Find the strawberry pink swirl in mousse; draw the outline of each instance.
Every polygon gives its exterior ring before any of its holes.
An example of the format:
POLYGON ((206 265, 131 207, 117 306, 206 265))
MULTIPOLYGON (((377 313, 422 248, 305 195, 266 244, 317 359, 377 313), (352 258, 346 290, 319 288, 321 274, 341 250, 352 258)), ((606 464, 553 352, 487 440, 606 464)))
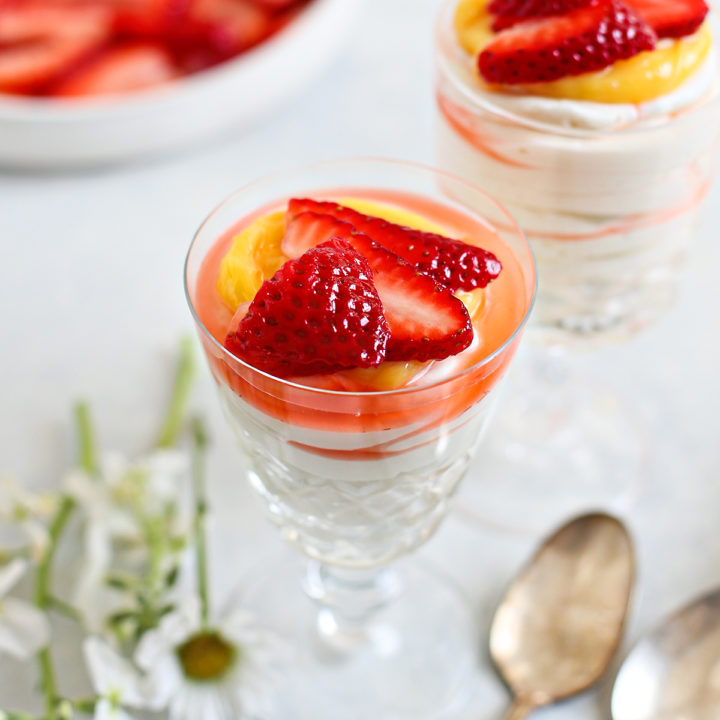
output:
POLYGON ((423 542, 445 513, 447 501, 476 448, 491 409, 490 393, 507 370, 532 301, 534 278, 529 250, 520 255, 485 220, 434 200, 408 193, 344 188, 265 206, 239 220, 208 247, 194 280, 188 279, 189 298, 204 332, 200 333, 226 412, 246 454, 252 484, 268 502, 271 516, 287 536, 311 556, 335 564, 364 567, 387 561, 423 542), (299 289, 291 284, 300 274, 306 285, 299 289), (439 251, 436 243, 453 243, 439 251), (333 302, 322 305, 328 291, 333 302), (342 341, 332 334, 340 326, 342 341), (315 294, 302 295, 311 284, 315 294))

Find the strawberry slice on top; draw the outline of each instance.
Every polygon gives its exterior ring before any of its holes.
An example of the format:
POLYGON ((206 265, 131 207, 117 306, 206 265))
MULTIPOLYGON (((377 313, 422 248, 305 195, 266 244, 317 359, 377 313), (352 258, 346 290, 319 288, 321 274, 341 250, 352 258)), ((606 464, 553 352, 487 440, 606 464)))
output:
POLYGON ((398 225, 377 217, 367 215, 333 202, 304 199, 291 199, 288 204, 288 217, 291 218, 299 213, 306 211, 331 215, 352 225, 357 230, 365 233, 384 247, 415 266, 419 270, 450 289, 471 291, 485 286, 500 274, 502 267, 500 261, 491 253, 479 247, 451 238, 398 225))
POLYGON ((655 32, 659 38, 677 38, 693 34, 702 24, 709 11, 709 7, 704 0, 628 0, 628 3, 637 13, 655 32))
POLYGON ((286 262, 271 279, 265 281, 239 323, 233 324, 225 340, 225 348, 255 367, 278 377, 299 376, 332 373, 342 369, 377 366, 384 359, 389 330, 367 260, 343 240, 335 238, 309 250, 299 258, 286 262))
POLYGON ((593 4, 573 10, 565 14, 521 23, 498 34, 480 53, 478 62, 480 72, 487 82, 512 85, 554 81, 563 77, 598 71, 614 63, 655 47, 657 35, 623 0, 599 0, 593 4))
POLYGON ((527 20, 551 16, 562 15, 581 7, 585 7, 591 4, 596 0, 492 0, 488 6, 490 13, 496 16, 491 26, 492 30, 497 32, 527 20))
POLYGON ((344 239, 366 258, 372 271, 373 277, 390 331, 387 347, 387 360, 413 360, 421 362, 443 359, 461 352, 470 345, 473 335, 472 324, 465 305, 450 290, 374 240, 371 236, 359 231, 349 223, 332 216, 306 211, 294 216, 289 223, 283 243, 283 252, 291 256, 299 254, 331 237, 344 239))

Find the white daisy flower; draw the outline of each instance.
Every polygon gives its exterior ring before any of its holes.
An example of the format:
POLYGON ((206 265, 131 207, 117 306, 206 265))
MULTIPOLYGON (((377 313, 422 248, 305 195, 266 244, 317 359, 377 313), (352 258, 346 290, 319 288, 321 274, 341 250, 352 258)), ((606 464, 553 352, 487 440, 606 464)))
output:
POLYGON ((33 560, 38 561, 43 557, 49 542, 49 536, 45 521, 54 513, 57 506, 57 496, 47 493, 32 493, 21 487, 13 477, 2 477, 0 481, 0 523, 20 529, 28 545, 33 560))
POLYGON ((93 687, 98 696, 94 711, 94 720, 133 720, 131 716, 126 712, 125 708, 140 709, 152 707, 152 692, 142 676, 130 662, 119 654, 103 640, 97 637, 92 636, 85 639, 83 648, 87 666, 93 687))
POLYGON ((27 602, 7 595, 27 570, 28 564, 25 560, 16 559, 0 569, 0 653, 6 653, 22 660, 26 660, 48 644, 50 636, 49 622, 45 614, 27 602))
POLYGON ((148 675, 161 707, 167 707, 170 720, 240 720, 265 716, 271 706, 272 692, 282 674, 282 667, 288 655, 286 647, 278 638, 257 626, 249 613, 238 608, 225 614, 215 623, 204 629, 201 620, 200 603, 196 597, 185 601, 179 609, 167 615, 157 629, 148 632, 143 636, 136 654, 136 662, 148 675))

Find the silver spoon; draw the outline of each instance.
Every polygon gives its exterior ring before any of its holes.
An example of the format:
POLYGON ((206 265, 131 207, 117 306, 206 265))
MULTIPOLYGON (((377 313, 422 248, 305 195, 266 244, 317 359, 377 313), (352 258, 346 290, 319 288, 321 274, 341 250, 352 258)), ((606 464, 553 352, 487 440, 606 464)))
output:
POLYGON ((695 601, 671 617, 635 646, 623 664, 616 680, 612 697, 612 720, 718 720, 720 716, 720 589, 716 589, 695 601))
POLYGON ((529 564, 514 581, 494 617, 490 635, 490 653, 496 665, 516 698, 504 720, 521 720, 535 709, 586 690, 601 677, 619 645, 634 578, 634 557, 631 540, 625 527, 613 517, 597 513, 577 518, 561 528, 543 543, 529 564))

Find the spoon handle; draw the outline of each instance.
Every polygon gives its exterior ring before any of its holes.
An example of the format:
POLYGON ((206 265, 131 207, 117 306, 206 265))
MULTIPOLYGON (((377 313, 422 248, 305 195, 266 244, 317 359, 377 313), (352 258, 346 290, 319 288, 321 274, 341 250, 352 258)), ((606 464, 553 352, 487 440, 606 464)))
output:
POLYGON ((523 720, 535 709, 533 705, 522 699, 516 698, 504 718, 504 720, 523 720))

